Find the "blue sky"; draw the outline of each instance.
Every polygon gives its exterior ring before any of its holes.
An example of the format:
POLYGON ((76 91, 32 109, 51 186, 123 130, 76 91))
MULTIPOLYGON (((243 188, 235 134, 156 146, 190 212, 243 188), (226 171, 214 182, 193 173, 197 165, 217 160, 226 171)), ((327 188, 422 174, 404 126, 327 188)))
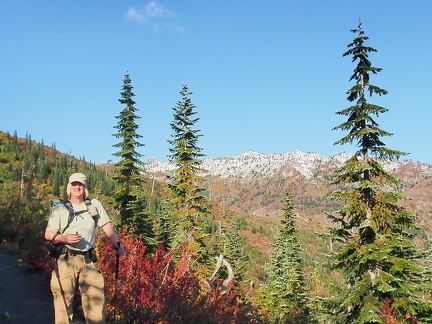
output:
POLYGON ((282 153, 297 149, 327 155, 354 151, 354 147, 333 145, 344 134, 331 130, 345 120, 334 112, 350 106, 345 93, 352 85, 349 80, 355 65, 350 58, 341 56, 355 36, 350 30, 356 28, 360 17, 366 35, 371 39, 365 44, 378 50, 369 57, 374 66, 383 68, 382 72, 371 77, 371 83, 390 91, 386 96, 368 98, 369 102, 391 109, 376 119, 381 128, 394 135, 382 139, 388 147, 411 153, 405 158, 432 164, 432 152, 430 145, 432 137, 430 88, 432 41, 432 0, 403 1, 349 1, 345 0, 261 1, 120 1, 116 0, 92 1, 17 1, 1 1, 0 8, 0 108, 1 114, 0 129, 22 137, 29 134, 33 140, 55 146, 60 151, 98 163, 113 159, 116 118, 123 107, 118 101, 125 72, 130 72, 139 118, 139 133, 144 146, 138 149, 144 160, 153 157, 163 161, 167 160, 173 110, 183 83, 188 85, 199 121, 196 126, 202 136, 198 143, 207 157, 233 156, 251 149, 265 154, 282 153))

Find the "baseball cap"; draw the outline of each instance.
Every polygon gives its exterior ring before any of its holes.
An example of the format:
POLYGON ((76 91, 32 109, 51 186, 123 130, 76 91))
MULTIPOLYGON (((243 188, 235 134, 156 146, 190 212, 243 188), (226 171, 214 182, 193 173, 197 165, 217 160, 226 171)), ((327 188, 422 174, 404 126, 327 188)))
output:
POLYGON ((67 193, 68 197, 70 197, 71 185, 73 182, 77 182, 81 183, 84 187, 85 191, 85 196, 84 198, 88 197, 88 189, 86 177, 83 173, 74 173, 69 177, 69 181, 67 187, 67 193))

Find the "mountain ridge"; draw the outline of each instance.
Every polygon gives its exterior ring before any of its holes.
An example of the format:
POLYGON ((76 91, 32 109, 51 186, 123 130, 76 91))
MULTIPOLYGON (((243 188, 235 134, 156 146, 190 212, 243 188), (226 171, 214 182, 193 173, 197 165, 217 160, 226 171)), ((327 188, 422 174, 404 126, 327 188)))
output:
MULTIPOLYGON (((247 179, 272 176, 278 172, 281 168, 289 165, 306 178, 310 179, 314 176, 314 171, 321 167, 326 168, 333 166, 333 168, 341 166, 352 154, 344 152, 329 156, 324 155, 319 153, 307 152, 300 150, 294 150, 279 154, 264 154, 252 150, 248 150, 240 154, 229 157, 208 158, 203 160, 201 166, 209 176, 226 178, 233 177, 247 179)), ((406 165, 410 165, 426 176, 432 176, 432 166, 426 163, 420 162, 414 162, 410 160, 398 160, 394 161, 382 161, 382 165, 387 172, 394 173, 406 165)), ((145 168, 147 172, 163 173, 176 168, 171 162, 161 162, 154 158, 148 158, 145 168)))
MULTIPOLYGON (((209 158, 202 161, 202 169, 206 170, 206 186, 210 200, 241 214, 250 215, 256 218, 269 220, 277 224, 281 215, 282 199, 287 186, 291 188, 298 217, 306 226, 323 224, 329 222, 325 212, 331 212, 338 208, 335 202, 328 199, 328 195, 338 188, 330 183, 334 178, 336 169, 342 165, 352 154, 343 152, 330 156, 298 150, 291 151, 280 154, 265 154, 250 150, 231 157, 209 158)), ((414 212, 420 225, 426 227, 432 236, 432 166, 426 163, 416 162, 409 160, 398 160, 394 161, 380 161, 384 169, 400 180, 400 185, 394 189, 408 196, 408 200, 400 203, 414 212)), ((148 175, 162 182, 166 181, 166 173, 176 167, 171 162, 163 162, 150 158, 145 165, 145 169, 148 175)))

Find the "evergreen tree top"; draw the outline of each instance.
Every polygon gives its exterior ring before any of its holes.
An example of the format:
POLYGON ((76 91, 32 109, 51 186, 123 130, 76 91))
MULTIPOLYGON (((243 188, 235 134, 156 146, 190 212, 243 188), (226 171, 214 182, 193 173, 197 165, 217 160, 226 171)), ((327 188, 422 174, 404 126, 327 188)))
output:
POLYGON ((370 83, 370 75, 380 73, 383 68, 373 67, 369 58, 368 53, 378 51, 375 49, 365 45, 365 41, 369 39, 364 33, 362 29, 362 23, 359 21, 357 28, 350 31, 357 34, 353 42, 348 45, 348 49, 342 56, 352 55, 352 62, 358 62, 349 80, 356 82, 347 92, 347 100, 355 103, 347 108, 337 111, 337 115, 347 116, 348 120, 333 128, 333 130, 349 131, 346 135, 334 143, 339 145, 355 143, 359 149, 360 157, 367 161, 369 153, 377 158, 390 159, 397 159, 407 153, 398 150, 394 150, 387 148, 381 138, 388 136, 392 136, 393 134, 381 129, 375 118, 389 111, 389 109, 368 102, 365 93, 368 93, 371 98, 375 94, 380 96, 388 94, 388 91, 370 83))

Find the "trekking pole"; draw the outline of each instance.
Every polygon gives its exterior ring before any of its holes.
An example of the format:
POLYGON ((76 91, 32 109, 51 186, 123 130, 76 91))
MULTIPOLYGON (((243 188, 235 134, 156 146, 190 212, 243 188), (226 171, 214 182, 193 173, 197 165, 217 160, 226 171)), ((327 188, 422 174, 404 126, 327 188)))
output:
POLYGON ((119 259, 120 255, 118 254, 118 250, 120 246, 120 242, 117 242, 116 251, 116 263, 115 278, 115 282, 114 299, 115 303, 114 310, 114 322, 116 322, 116 315, 117 305, 118 287, 118 281, 119 273, 118 275, 119 269, 119 259))
POLYGON ((56 274, 58 281, 60 290, 65 307, 69 323, 72 323, 72 315, 70 314, 69 313, 68 305, 66 300, 65 293, 62 286, 60 278, 59 268, 58 267, 57 258, 55 258, 53 264, 54 262, 54 270, 56 274))

